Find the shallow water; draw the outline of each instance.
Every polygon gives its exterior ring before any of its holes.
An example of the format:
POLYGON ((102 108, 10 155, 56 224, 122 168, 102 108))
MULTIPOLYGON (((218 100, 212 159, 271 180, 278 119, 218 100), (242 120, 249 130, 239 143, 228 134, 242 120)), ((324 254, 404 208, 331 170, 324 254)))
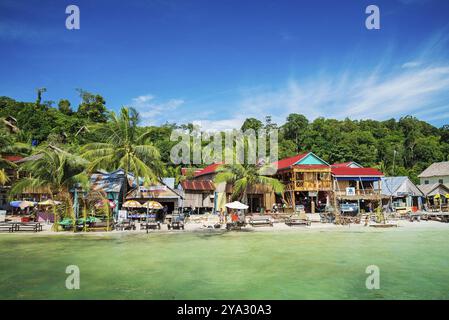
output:
POLYGON ((202 233, 140 234, 78 235, 0 235, 0 299, 7 299, 449 299, 449 229, 408 230, 400 228, 395 230, 345 231, 307 231, 202 233), (67 265, 79 265, 81 276, 81 290, 67 290, 65 286, 67 265), (364 271, 368 265, 377 265, 380 269, 380 290, 366 290, 365 282, 368 275, 364 271))

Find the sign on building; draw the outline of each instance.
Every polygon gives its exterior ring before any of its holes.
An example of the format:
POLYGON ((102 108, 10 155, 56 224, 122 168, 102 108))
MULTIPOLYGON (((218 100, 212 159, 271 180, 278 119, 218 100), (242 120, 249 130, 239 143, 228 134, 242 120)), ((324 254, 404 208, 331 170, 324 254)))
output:
POLYGON ((356 194, 355 187, 347 187, 346 190, 346 195, 349 196, 355 196, 356 194))
POLYGON ((119 210, 118 213, 118 221, 122 221, 126 219, 127 219, 127 210, 119 210))

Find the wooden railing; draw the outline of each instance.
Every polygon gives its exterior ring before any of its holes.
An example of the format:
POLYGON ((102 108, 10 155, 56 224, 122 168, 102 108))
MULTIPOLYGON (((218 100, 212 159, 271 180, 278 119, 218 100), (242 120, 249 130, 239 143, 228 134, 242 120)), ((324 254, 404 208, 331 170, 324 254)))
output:
MULTIPOLYGON (((354 196, 369 195, 379 195, 381 194, 381 190, 379 189, 373 189, 369 188, 371 189, 357 189, 356 188, 354 196)), ((338 190, 336 191, 335 192, 336 196, 347 196, 346 190, 338 190)))
POLYGON ((291 191, 322 191, 320 190, 328 191, 332 189, 332 182, 330 181, 292 181, 294 182, 284 183, 286 186, 286 190, 291 191))

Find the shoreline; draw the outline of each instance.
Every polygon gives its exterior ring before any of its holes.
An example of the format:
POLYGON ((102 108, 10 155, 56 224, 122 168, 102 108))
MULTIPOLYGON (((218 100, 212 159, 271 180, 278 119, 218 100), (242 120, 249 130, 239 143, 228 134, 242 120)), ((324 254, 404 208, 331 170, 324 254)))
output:
MULTIPOLYGON (((379 232, 409 230, 449 230, 449 224, 436 221, 418 221, 412 222, 405 220, 399 220, 397 221, 391 221, 398 227, 382 228, 377 228, 366 226, 362 223, 358 224, 340 225, 316 222, 308 226, 288 226, 282 222, 275 222, 272 227, 268 226, 263 226, 253 227, 248 225, 240 230, 235 230, 229 231, 223 226, 218 229, 204 227, 201 223, 185 223, 185 230, 168 230, 166 224, 161 224, 161 230, 150 230, 148 234, 171 234, 194 233, 232 233, 273 232, 277 233, 290 232, 311 232, 315 231, 322 232, 379 232)), ((144 230, 140 230, 140 226, 135 230, 126 230, 120 231, 116 230, 108 231, 75 232, 69 231, 60 231, 56 232, 51 230, 52 225, 43 224, 44 231, 38 232, 1 232, 0 237, 10 235, 37 236, 90 236, 123 235, 143 235, 148 233, 144 230)))

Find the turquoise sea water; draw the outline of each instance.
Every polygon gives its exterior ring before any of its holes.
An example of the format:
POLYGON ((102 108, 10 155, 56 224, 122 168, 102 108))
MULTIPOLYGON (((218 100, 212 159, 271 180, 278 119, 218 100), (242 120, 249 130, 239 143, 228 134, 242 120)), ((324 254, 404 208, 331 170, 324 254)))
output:
POLYGON ((400 228, 392 230, 373 230, 368 232, 301 230, 278 232, 177 233, 163 234, 58 235, 57 236, 0 234, 0 299, 418 299, 449 299, 449 229, 409 230, 400 228), (66 269, 68 265, 79 265, 81 276, 81 290, 69 290, 65 289, 66 269), (370 265, 377 265, 380 269, 380 290, 369 290, 364 286, 367 275, 364 270, 370 265))

